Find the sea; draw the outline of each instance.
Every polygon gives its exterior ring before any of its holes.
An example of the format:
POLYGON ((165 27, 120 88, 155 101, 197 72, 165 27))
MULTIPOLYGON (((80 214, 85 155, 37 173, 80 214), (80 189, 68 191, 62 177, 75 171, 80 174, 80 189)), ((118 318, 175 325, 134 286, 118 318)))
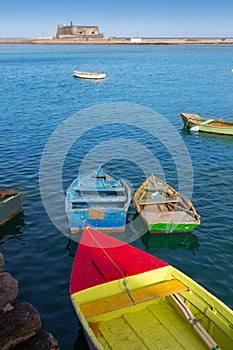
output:
POLYGON ((69 285, 72 264, 80 238, 70 235, 64 200, 66 190, 79 173, 101 166, 112 175, 128 180, 134 192, 151 172, 164 180, 191 200, 201 218, 201 224, 190 234, 149 235, 131 203, 127 219, 127 234, 118 236, 134 246, 166 261, 194 279, 231 308, 233 307, 232 289, 233 281, 233 192, 232 188, 233 172, 233 137, 229 136, 192 132, 184 128, 180 113, 197 113, 204 117, 233 120, 233 45, 223 45, 41 45, 1 44, 0 52, 0 187, 7 188, 19 187, 23 194, 23 212, 0 229, 0 249, 5 258, 4 271, 9 271, 19 282, 18 304, 24 301, 31 303, 40 313, 43 325, 41 330, 52 332, 63 350, 88 349, 81 328, 70 300, 69 285), (82 80, 73 77, 73 70, 106 72, 106 79, 101 81, 82 80))

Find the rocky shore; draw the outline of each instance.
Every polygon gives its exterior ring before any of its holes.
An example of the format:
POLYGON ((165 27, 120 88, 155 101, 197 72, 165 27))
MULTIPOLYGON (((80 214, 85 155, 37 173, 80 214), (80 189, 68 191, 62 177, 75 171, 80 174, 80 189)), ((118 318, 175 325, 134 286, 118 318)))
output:
POLYGON ((73 38, 59 39, 51 37, 47 38, 0 38, 0 44, 96 44, 100 45, 109 44, 118 44, 141 45, 145 44, 162 45, 170 45, 193 44, 233 44, 233 38, 116 38, 114 37, 108 38, 92 39, 94 38, 84 39, 73 38))
MULTIPOLYGON (((51 333, 47 332, 38 331, 42 325, 40 316, 38 312, 31 304, 24 302, 18 305, 16 301, 19 289, 18 288, 18 281, 12 277, 12 275, 8 272, 0 272, 0 349, 3 350, 59 350, 60 348, 56 339, 52 335, 51 333)), ((0 251, 0 271, 4 266, 4 257, 0 251)))

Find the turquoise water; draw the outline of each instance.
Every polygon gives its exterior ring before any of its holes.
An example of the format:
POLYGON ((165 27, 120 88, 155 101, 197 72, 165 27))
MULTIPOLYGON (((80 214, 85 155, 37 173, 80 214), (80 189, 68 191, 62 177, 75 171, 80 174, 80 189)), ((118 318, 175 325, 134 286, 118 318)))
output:
MULTIPOLYGON (((0 45, 0 111, 0 151, 1 156, 0 187, 21 187, 23 194, 23 213, 0 230, 0 248, 5 256, 6 267, 20 283, 19 302, 28 301, 36 307, 41 315, 44 329, 49 331, 57 338, 63 349, 85 349, 85 341, 69 298, 69 277, 77 244, 59 231, 68 232, 63 200, 58 192, 56 184, 48 170, 46 192, 50 194, 51 211, 48 216, 41 198, 39 175, 43 151, 53 132, 61 126, 58 142, 49 154, 52 174, 63 148, 67 149, 62 168, 62 184, 64 191, 75 177, 81 164, 93 165, 92 160, 104 162, 107 170, 130 181, 135 190, 145 178, 144 168, 164 177, 171 186, 192 192, 192 201, 201 217, 201 224, 190 235, 161 237, 142 234, 132 241, 134 245, 163 259, 192 277, 229 306, 232 307, 233 262, 232 258, 233 242, 232 178, 233 174, 233 137, 191 133, 184 130, 179 112, 198 113, 205 117, 219 117, 233 121, 233 75, 230 71, 233 66, 233 47, 225 45, 118 46, 26 45, 0 45), (108 78, 100 83, 74 79, 71 72, 75 70, 105 71, 108 78), (70 124, 66 121, 77 113, 77 117, 70 124), (79 136, 76 142, 70 144, 70 138, 79 136)), ((131 205, 128 220, 133 223, 132 236, 139 227, 134 222, 137 215, 131 205)))

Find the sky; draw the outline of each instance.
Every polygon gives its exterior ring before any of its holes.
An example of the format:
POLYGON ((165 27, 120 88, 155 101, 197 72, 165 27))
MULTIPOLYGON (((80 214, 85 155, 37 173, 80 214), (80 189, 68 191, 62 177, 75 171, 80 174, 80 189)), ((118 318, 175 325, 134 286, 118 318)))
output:
POLYGON ((161 0, 94 0, 55 0, 40 0, 35 2, 31 0, 0 0, 0 38, 15 37, 20 37, 35 38, 56 36, 57 24, 68 24, 72 21, 73 25, 97 25, 106 38, 112 36, 119 37, 233 37, 233 1, 231 0, 161 0))

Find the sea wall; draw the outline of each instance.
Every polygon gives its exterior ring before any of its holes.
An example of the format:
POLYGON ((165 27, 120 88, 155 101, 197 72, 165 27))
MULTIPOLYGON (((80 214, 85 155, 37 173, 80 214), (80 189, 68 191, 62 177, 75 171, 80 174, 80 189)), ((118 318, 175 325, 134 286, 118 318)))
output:
POLYGON ((0 38, 0 44, 88 44, 109 45, 113 44, 138 45, 146 45, 150 44, 155 45, 168 45, 201 44, 233 44, 233 38, 137 38, 141 40, 135 40, 135 38, 118 38, 114 37, 108 38, 99 38, 92 36, 81 36, 79 37, 70 37, 56 38, 52 37, 46 38, 0 38))

